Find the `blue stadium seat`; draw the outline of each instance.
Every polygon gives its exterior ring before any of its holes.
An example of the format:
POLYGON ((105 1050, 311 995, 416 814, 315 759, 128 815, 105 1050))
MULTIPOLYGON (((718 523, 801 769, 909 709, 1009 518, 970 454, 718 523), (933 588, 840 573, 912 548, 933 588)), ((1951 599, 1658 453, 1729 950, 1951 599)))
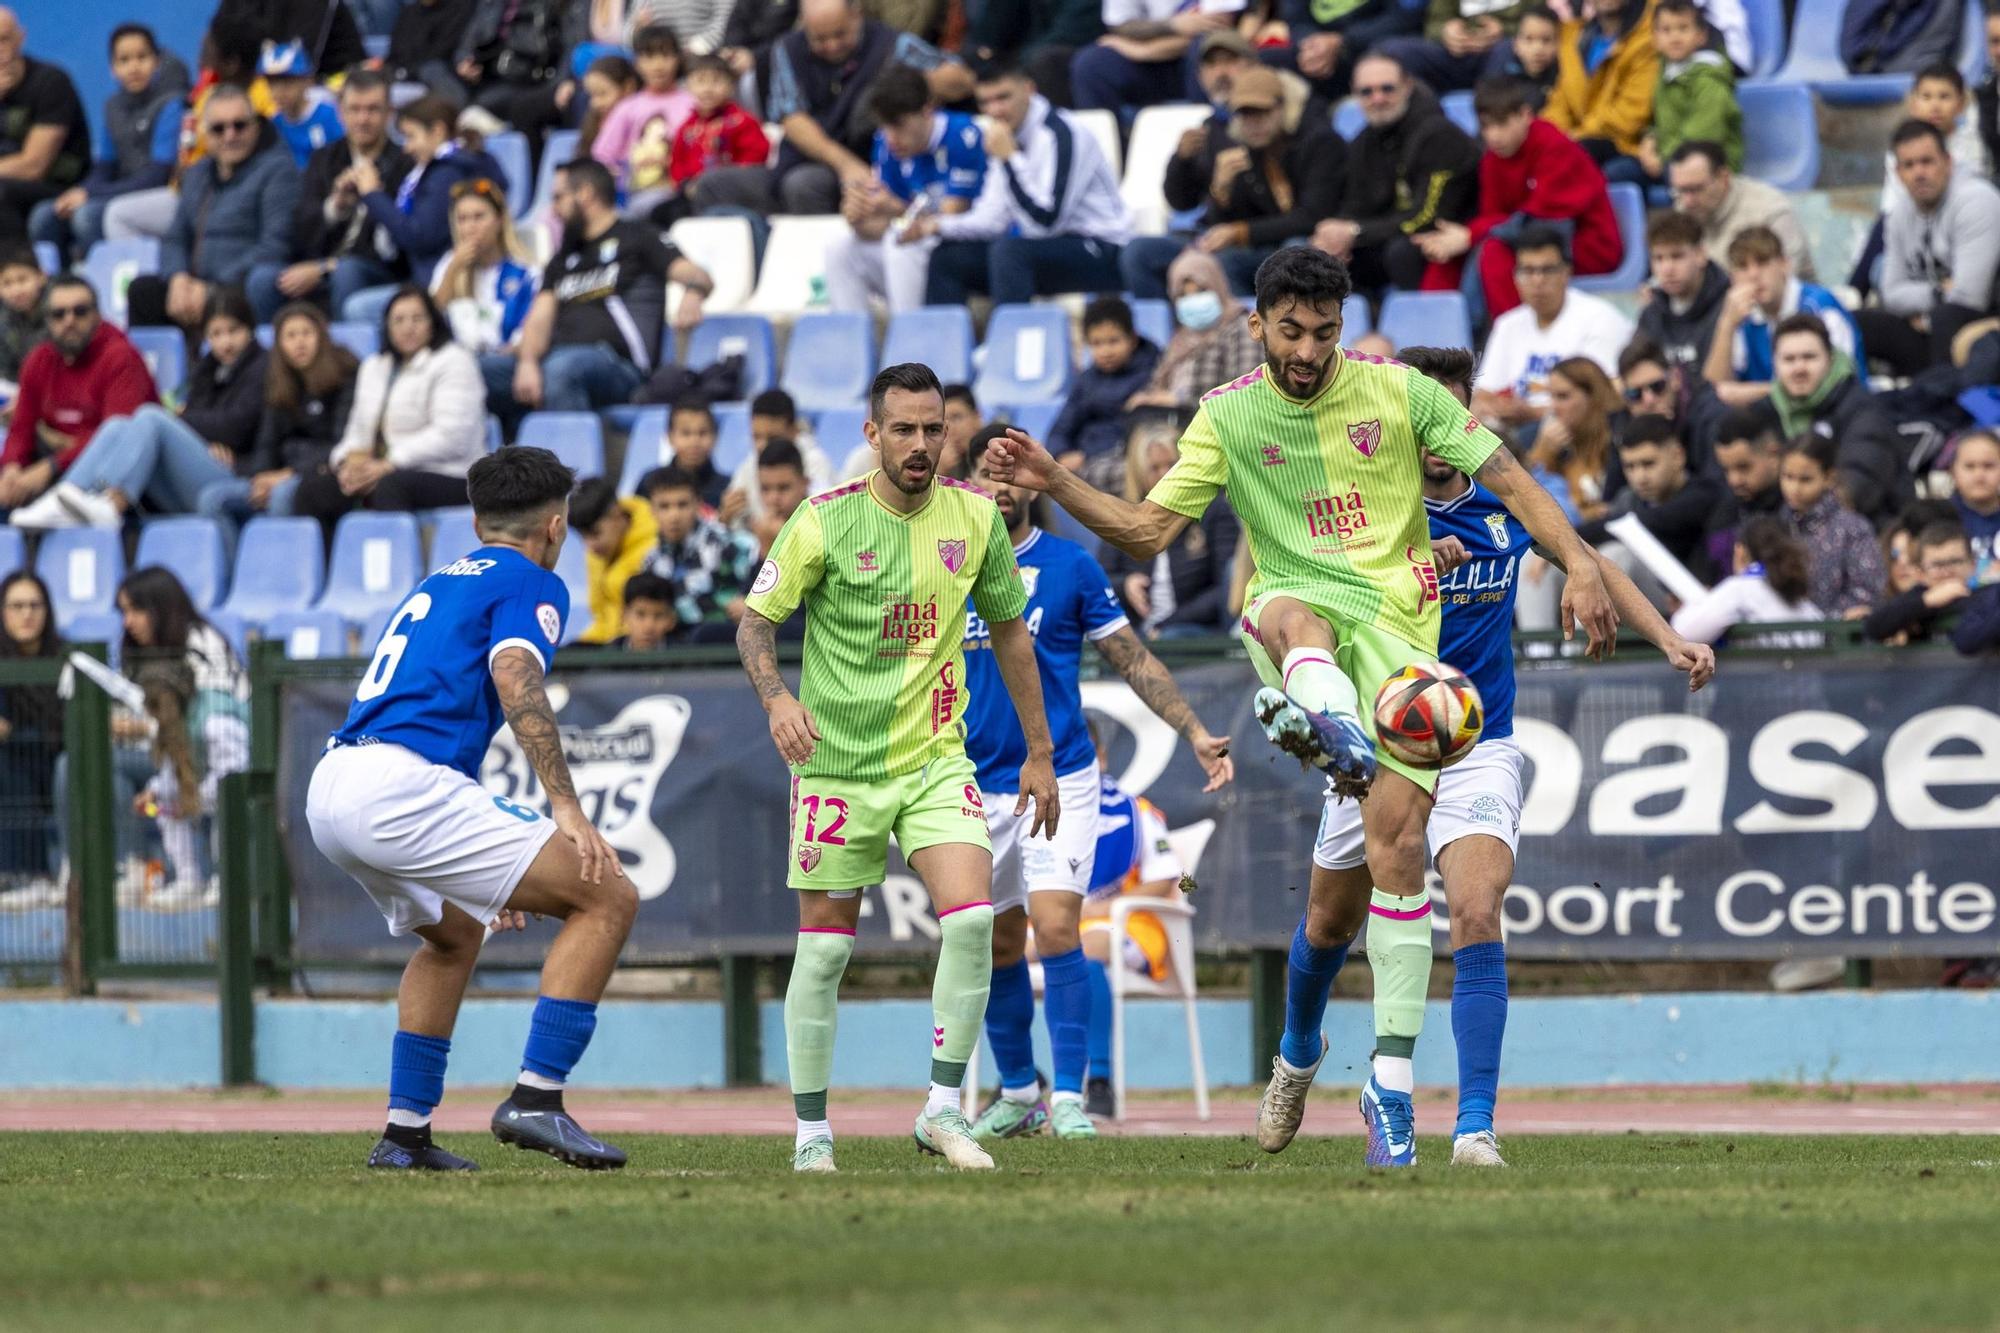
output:
POLYGON ((1572 279, 1572 285, 1580 290, 1591 292, 1636 293, 1646 280, 1650 268, 1646 242, 1646 209, 1642 191, 1636 185, 1620 183, 1608 186, 1611 205, 1617 220, 1624 246, 1623 260, 1612 273, 1587 277, 1579 276, 1572 279))
POLYGON ((873 322, 871 315, 854 312, 815 312, 802 315, 792 327, 781 385, 791 396, 800 413, 813 414, 830 409, 856 406, 866 401, 869 385, 875 373, 873 322))
POLYGON ((919 362, 930 365, 944 384, 971 383, 974 340, 971 313, 962 306, 931 306, 899 313, 891 317, 883 344, 881 361, 883 365, 919 362))
POLYGON ((473 512, 468 505, 430 511, 432 527, 427 565, 433 570, 444 567, 481 546, 474 523, 473 512))
POLYGON ((114 610, 107 612, 88 612, 73 616, 62 636, 71 644, 103 643, 108 648, 107 659, 113 670, 122 667, 123 616, 114 610))
POLYGON ((529 413, 522 421, 516 440, 517 445, 541 447, 551 451, 580 478, 603 476, 605 468, 605 453, 601 423, 596 414, 589 412, 562 412, 543 411, 529 413))
POLYGON ((178 393, 185 385, 188 372, 185 336, 178 327, 142 327, 131 329, 128 334, 129 340, 142 356, 153 379, 157 392, 162 396, 178 393))
POLYGON ((815 440, 833 467, 838 468, 847 455, 865 442, 864 427, 867 417, 866 407, 831 411, 820 414, 815 424, 815 440))
POLYGON ((1801 85, 1746 82, 1737 85, 1737 95, 1744 119, 1745 173, 1787 192, 1806 191, 1816 183, 1820 165, 1820 146, 1816 112, 1810 90, 1801 85))
POLYGON ((1410 292, 1396 291, 1389 294, 1383 305, 1380 330, 1399 351, 1406 346, 1427 346, 1449 348, 1469 348, 1473 347, 1469 315, 1464 298, 1459 292, 1410 292))
POLYGON ((1336 105, 1333 118, 1333 125, 1337 133, 1345 140, 1352 142, 1366 127, 1365 116, 1358 102, 1352 98, 1345 98, 1336 105))
MULTIPOLYGON (((1847 71, 1839 54, 1838 45, 1846 0, 1800 0, 1792 19, 1790 50, 1784 64, 1769 77, 1776 82, 1809 84, 1828 104, 1846 106, 1878 106, 1902 100, 1913 79, 1907 74, 1857 75, 1847 71)), ((1967 5, 1968 17, 1975 15, 1981 6, 1967 5)), ((1974 45, 1983 45, 1983 35, 1974 45)))
POLYGON ((71 618, 79 614, 114 611, 116 590, 126 574, 121 534, 113 530, 78 528, 53 530, 43 537, 36 561, 36 571, 48 588, 59 631, 66 633, 71 618))
POLYGON ((1342 344, 1349 347, 1358 339, 1375 330, 1367 298, 1359 294, 1352 294, 1344 301, 1342 309, 1342 344))
POLYGON ((551 132, 545 137, 530 214, 539 218, 551 208, 555 170, 560 165, 576 157, 580 140, 579 131, 566 129, 551 132))
POLYGON ((628 431, 624 460, 618 484, 619 494, 627 496, 636 494, 638 482, 644 474, 668 460, 670 455, 666 442, 667 407, 646 407, 639 412, 628 431))
POLYGON ((231 647, 239 661, 248 662, 248 643, 247 624, 239 615, 217 608, 204 614, 204 619, 224 637, 231 647))
POLYGON ((365 359, 380 350, 380 333, 378 325, 351 321, 335 321, 329 325, 329 334, 333 342, 345 347, 358 358, 365 359))
POLYGON ((592 618, 587 563, 583 545, 580 541, 565 541, 559 554, 555 572, 568 588, 570 595, 570 608, 561 643, 566 645, 575 641, 591 626, 592 618))
POLYGON ((1139 336, 1164 349, 1174 333, 1174 320, 1170 303, 1164 299, 1136 298, 1127 297, 1127 301, 1132 311, 1135 329, 1139 336))
POLYGON ((1018 405, 1009 409, 1006 415, 1007 423, 1038 440, 1045 441, 1049 431, 1061 412, 1062 402, 1044 402, 1018 405))
POLYGON ((1474 106, 1473 95, 1469 90, 1446 94, 1441 100, 1441 107, 1452 122, 1469 135, 1477 138, 1479 134, 1478 120, 1474 106))
POLYGON ((38 242, 33 246, 38 265, 45 274, 53 275, 63 269, 62 254, 56 245, 46 242, 38 242))
POLYGON ((307 609, 319 595, 324 581, 324 549, 320 523, 310 518, 258 516, 245 525, 238 539, 234 573, 229 594, 222 608, 247 622, 258 623, 277 613, 307 609))
POLYGON ((740 393, 746 400, 771 387, 776 377, 776 357, 775 340, 770 322, 760 314, 709 315, 691 332, 685 364, 692 370, 700 371, 729 355, 744 356, 744 372, 740 393))
POLYGON ((22 568, 25 562, 25 536, 22 530, 8 526, 0 526, 0 578, 22 568))
POLYGON ((530 149, 526 137, 518 131, 511 130, 486 138, 484 148, 502 168, 509 207, 514 218, 524 217, 533 205, 534 199, 530 149))
POLYGON ((83 274, 95 290, 101 308, 106 319, 122 327, 127 323, 127 289, 134 276, 157 273, 159 261, 159 242, 150 238, 100 241, 92 246, 84 261, 83 274))
POLYGON ((314 610, 282 613, 267 620, 262 627, 262 635, 267 640, 283 641, 287 657, 295 661, 349 657, 347 626, 340 616, 331 612, 314 610))
POLYGON ((223 535, 213 519, 201 516, 160 517, 147 523, 141 533, 134 560, 135 567, 158 565, 168 568, 180 579, 196 609, 203 612, 221 603, 228 579, 227 556, 223 535))
POLYGON ((1068 389, 1074 368, 1068 315, 1060 306, 1039 305, 1002 305, 994 308, 988 326, 983 360, 975 386, 975 398, 986 412, 1033 403, 1060 402, 1068 389))
POLYGON ((750 428, 748 404, 743 403, 718 403, 713 406, 717 421, 718 438, 712 456, 712 465, 723 474, 731 477, 752 455, 754 445, 750 428))
POLYGON ((1784 0, 1744 0, 1752 52, 1752 64, 1749 77, 1754 80, 1770 79, 1783 64, 1786 42, 1784 0))
POLYGON ((343 516, 336 527, 326 587, 312 609, 334 612, 351 624, 358 624, 379 608, 400 603, 424 575, 419 525, 414 514, 353 511, 343 516))

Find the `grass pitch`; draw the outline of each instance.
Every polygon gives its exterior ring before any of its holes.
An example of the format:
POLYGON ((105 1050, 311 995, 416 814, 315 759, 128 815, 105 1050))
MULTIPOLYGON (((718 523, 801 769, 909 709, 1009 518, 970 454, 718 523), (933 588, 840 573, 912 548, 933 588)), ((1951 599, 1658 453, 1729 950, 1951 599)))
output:
POLYGON ((1245 1139, 1107 1139, 1079 1146, 1042 1139, 1000 1145, 1001 1172, 979 1177, 942 1173, 903 1141, 842 1139, 838 1177, 799 1179, 788 1172, 789 1145, 771 1138, 641 1137, 623 1141, 635 1164, 618 1175, 586 1175, 468 1134, 440 1136, 487 1168, 470 1179, 386 1176, 362 1170, 363 1135, 0 1134, 0 1328, 190 1330, 736 1328, 941 1329, 1350 1327, 1671 1329, 1984 1328, 1999 1324, 2000 1144, 1981 1138, 1518 1137, 1505 1141, 1507 1172, 1451 1171, 1446 1140, 1424 1138, 1425 1167, 1397 1174, 1361 1170, 1359 1140, 1302 1140, 1274 1159, 1245 1139))

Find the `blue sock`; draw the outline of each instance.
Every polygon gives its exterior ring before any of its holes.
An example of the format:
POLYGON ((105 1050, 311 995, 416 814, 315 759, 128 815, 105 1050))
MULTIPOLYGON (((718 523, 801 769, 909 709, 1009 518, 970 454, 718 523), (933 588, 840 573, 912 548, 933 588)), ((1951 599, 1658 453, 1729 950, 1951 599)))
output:
POLYGON ((1452 1025, 1458 1053, 1459 1075, 1459 1105, 1455 1136, 1492 1129, 1508 1001, 1504 943, 1488 942, 1466 946, 1453 952, 1456 971, 1452 996, 1452 1025))
POLYGON ((1113 999, 1105 962, 1092 958, 1086 960, 1087 978, 1091 999, 1091 1005, 1088 1029, 1088 1055, 1089 1077, 1108 1081, 1112 1075, 1111 1043, 1113 1016, 1113 999))
POLYGON ((993 967, 985 1018, 986 1032, 1002 1087, 1025 1087, 1037 1083, 1032 1038, 1034 999, 1029 965, 1023 958, 1010 966, 993 967))
POLYGON ((397 1030, 393 1039, 388 1108, 429 1116, 442 1099, 445 1073, 450 1046, 450 1039, 397 1030))
POLYGON ((587 1047, 596 1026, 597 1007, 595 1003, 540 996, 534 1009, 522 1063, 524 1070, 560 1084, 565 1082, 587 1047))
POLYGON ((1092 998, 1086 957, 1080 947, 1065 954, 1043 958, 1045 990, 1044 1011, 1050 1035, 1052 1058, 1052 1091, 1081 1094, 1086 1071, 1092 998))
POLYGON ((1344 944, 1335 948, 1316 948, 1308 943, 1303 916, 1291 944, 1287 977, 1286 1022, 1278 1051, 1291 1067, 1303 1069, 1318 1063, 1322 1053, 1322 1022, 1332 983, 1346 960, 1348 946, 1344 944))

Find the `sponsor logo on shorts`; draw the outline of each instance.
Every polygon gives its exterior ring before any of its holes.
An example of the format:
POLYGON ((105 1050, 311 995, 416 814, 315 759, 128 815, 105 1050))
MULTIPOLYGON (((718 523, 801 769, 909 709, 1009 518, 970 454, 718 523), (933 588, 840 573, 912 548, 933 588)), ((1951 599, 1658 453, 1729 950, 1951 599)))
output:
POLYGON ((1380 445, 1382 433, 1382 423, 1378 420, 1348 424, 1347 431, 1351 443, 1364 458, 1372 458, 1380 445))
POLYGON ((1506 550, 1510 546, 1511 538, 1507 524, 1507 515, 1498 513, 1486 515, 1484 520, 1489 529, 1490 536, 1497 549, 1506 550))
POLYGON ((1502 806, 1498 798, 1490 794, 1482 794, 1474 799, 1471 803, 1466 817, 1468 821, 1498 827, 1504 826, 1506 822, 1502 806))
POLYGON ((1344 495, 1332 495, 1321 492, 1308 494, 1302 501, 1310 535, 1316 538, 1334 537, 1343 542, 1369 528, 1369 522, 1361 492, 1356 488, 1344 495))
POLYGON ((536 612, 537 623, 548 642, 552 645, 557 644, 561 631, 561 615, 553 605, 546 603, 537 605, 536 612))
POLYGON ((751 594, 763 594, 772 590, 778 583, 780 576, 779 564, 773 559, 767 559, 760 568, 751 588, 751 594))
POLYGON ((963 793, 966 804, 975 808, 983 809, 983 801, 980 794, 974 785, 966 784, 963 788, 963 793))
POLYGON ((816 869, 822 858, 822 849, 816 845, 804 845, 799 848, 797 855, 797 860, 802 872, 809 874, 816 869))
POLYGON ((938 544, 938 552, 942 562, 949 573, 956 575, 965 563, 967 555, 967 540, 962 539, 939 539, 938 544))

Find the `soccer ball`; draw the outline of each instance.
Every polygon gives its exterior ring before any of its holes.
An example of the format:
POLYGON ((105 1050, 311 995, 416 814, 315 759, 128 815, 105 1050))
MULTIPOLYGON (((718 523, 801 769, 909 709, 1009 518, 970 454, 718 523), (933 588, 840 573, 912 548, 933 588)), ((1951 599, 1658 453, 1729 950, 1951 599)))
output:
POLYGON ((1426 769, 1448 767, 1469 753, 1480 737, 1483 726, 1483 702, 1471 681, 1449 665, 1410 664, 1388 678, 1379 689, 1373 706, 1378 745, 1395 759, 1411 767, 1426 769))

